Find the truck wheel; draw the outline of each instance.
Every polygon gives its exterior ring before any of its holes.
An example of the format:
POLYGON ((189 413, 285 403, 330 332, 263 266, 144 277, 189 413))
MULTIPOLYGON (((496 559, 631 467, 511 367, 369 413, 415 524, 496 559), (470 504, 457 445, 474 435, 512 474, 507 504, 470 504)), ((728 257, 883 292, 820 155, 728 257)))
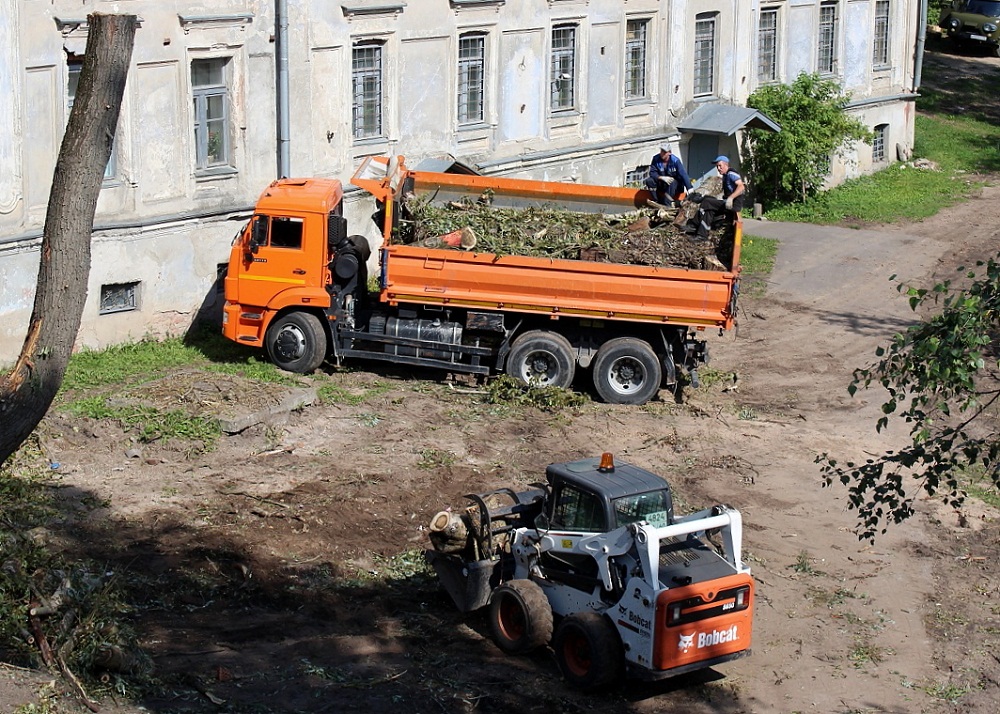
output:
POLYGON ((550 604, 540 586, 529 580, 511 580, 495 589, 490 599, 490 625, 494 640, 501 649, 510 654, 520 654, 528 652, 548 643, 551 638, 553 629, 553 616, 550 604))
POLYGON ((274 320, 268 328, 266 336, 266 346, 268 354, 273 363, 281 369, 294 373, 307 374, 316 370, 326 357, 326 336, 319 318, 310 313, 300 312, 290 312, 274 320))
POLYGON ((609 340, 600 347, 592 365, 594 385, 598 394, 605 402, 624 404, 643 404, 653 397, 659 390, 662 378, 662 370, 658 358, 647 342, 638 339, 624 337, 609 340))
POLYGON ((575 372, 575 358, 573 349, 568 340, 560 334, 548 331, 536 330, 524 333, 515 340, 507 360, 507 373, 532 386, 550 386, 569 388, 572 384, 575 372))
POLYGON ((572 686, 585 690, 593 690, 613 684, 619 677, 624 665, 624 654, 620 639, 612 623, 605 617, 595 612, 581 612, 566 617, 560 624, 555 634, 553 646, 559 667, 564 677, 572 686))

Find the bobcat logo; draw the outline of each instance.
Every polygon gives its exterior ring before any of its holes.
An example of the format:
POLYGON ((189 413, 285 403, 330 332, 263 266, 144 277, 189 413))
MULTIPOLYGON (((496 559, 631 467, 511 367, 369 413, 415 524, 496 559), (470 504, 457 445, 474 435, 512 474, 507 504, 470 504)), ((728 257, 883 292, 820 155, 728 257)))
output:
POLYGON ((682 653, 686 653, 693 644, 694 634, 687 635, 681 634, 679 638, 678 647, 682 653))

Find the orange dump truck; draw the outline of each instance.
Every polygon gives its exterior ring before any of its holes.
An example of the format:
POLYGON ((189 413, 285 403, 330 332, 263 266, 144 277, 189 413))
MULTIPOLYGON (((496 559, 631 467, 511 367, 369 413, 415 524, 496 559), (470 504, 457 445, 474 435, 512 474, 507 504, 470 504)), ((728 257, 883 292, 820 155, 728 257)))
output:
POLYGON ((697 384, 697 367, 706 360, 706 345, 698 333, 706 328, 729 329, 734 323, 738 286, 741 225, 737 221, 730 269, 722 271, 633 265, 486 253, 394 243, 394 232, 404 211, 403 196, 412 194, 440 202, 477 198, 488 192, 494 207, 548 206, 567 211, 613 213, 632 212, 650 197, 644 190, 410 170, 401 157, 365 159, 351 181, 375 197, 375 219, 382 232, 377 294, 369 292, 367 268, 371 248, 364 236, 350 234, 342 210, 343 188, 333 179, 282 179, 271 184, 261 195, 250 222, 233 244, 225 286, 224 335, 238 343, 265 348, 274 364, 291 372, 308 373, 328 358, 335 363, 360 358, 481 375, 505 372, 529 384, 572 387, 578 369, 588 370, 596 394, 607 402, 641 404, 653 397, 662 386, 676 386, 681 369, 697 384))

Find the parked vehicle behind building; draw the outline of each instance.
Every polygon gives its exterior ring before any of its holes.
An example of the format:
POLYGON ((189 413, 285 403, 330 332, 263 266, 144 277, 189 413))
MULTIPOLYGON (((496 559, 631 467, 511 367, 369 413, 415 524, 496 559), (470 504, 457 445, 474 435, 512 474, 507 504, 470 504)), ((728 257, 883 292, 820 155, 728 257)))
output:
POLYGON ((980 45, 989 48, 996 56, 1000 57, 1000 0, 955 0, 943 9, 939 25, 955 43, 980 45))

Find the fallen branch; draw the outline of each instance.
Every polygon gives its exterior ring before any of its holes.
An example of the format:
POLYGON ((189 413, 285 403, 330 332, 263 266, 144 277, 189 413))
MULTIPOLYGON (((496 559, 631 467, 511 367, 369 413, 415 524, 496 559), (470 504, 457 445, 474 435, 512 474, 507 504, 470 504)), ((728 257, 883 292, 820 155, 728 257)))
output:
POLYGON ((99 704, 90 698, 82 684, 68 667, 61 656, 58 659, 59 669, 63 675, 71 684, 86 707, 93 712, 99 712, 100 708, 99 704))

